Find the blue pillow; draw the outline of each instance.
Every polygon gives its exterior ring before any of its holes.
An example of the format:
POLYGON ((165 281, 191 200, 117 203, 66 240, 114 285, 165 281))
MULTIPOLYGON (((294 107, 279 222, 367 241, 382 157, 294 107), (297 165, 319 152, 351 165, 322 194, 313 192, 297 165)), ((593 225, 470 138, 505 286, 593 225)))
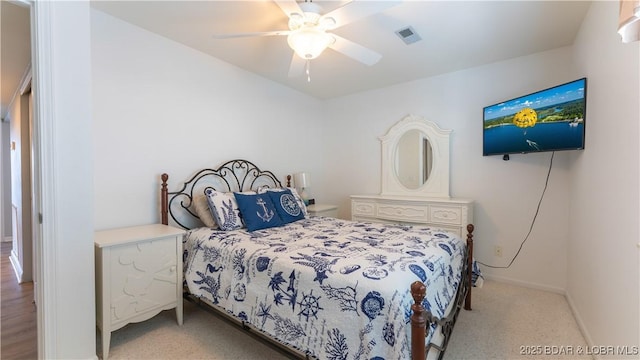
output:
POLYGON ((285 189, 284 191, 271 191, 267 192, 271 198, 275 206, 276 210, 280 216, 284 224, 289 223, 300 220, 305 218, 304 213, 298 204, 295 197, 289 189, 285 189))
POLYGON ((234 193, 242 218, 249 232, 252 231, 272 227, 284 225, 278 214, 273 203, 268 194, 253 194, 249 195, 237 193, 234 193))

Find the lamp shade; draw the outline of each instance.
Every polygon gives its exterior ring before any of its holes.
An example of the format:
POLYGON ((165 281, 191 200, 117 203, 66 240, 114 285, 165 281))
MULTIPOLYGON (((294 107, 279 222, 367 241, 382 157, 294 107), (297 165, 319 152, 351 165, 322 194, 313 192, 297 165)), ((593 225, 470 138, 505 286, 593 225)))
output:
POLYGON ((287 40, 289 45, 299 57, 310 60, 319 56, 327 47, 333 43, 334 39, 333 37, 325 32, 312 27, 302 27, 291 32, 288 36, 287 40))
POLYGON ((294 174, 294 178, 295 186, 301 188, 307 188, 311 186, 310 178, 309 174, 302 172, 294 174))
POLYGON ((618 34, 620 34, 623 44, 640 40, 640 0, 620 0, 620 7, 618 34))

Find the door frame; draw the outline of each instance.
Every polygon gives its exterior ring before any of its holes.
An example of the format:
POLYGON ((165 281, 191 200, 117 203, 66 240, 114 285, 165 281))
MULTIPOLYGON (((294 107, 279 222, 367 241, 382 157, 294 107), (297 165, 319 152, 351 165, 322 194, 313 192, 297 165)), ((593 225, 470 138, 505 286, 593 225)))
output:
POLYGON ((33 85, 34 93, 34 164, 39 170, 36 175, 36 213, 40 237, 35 245, 39 254, 37 275, 38 329, 39 358, 87 358, 96 359, 94 249, 92 128, 91 95, 91 5, 89 1, 67 2, 31 0, 33 85))
POLYGON ((32 136, 32 212, 33 240, 35 272, 34 293, 37 306, 37 327, 38 359, 54 358, 57 354, 55 332, 57 299, 55 295, 55 285, 57 281, 57 272, 53 261, 56 250, 55 221, 42 221, 42 213, 54 215, 53 206, 55 199, 56 180, 53 171, 54 167, 53 148, 54 131, 53 120, 53 80, 51 17, 51 3, 44 1, 23 0, 19 2, 30 7, 31 38, 32 88, 33 99, 32 136), (46 242, 42 241, 43 234, 53 235, 46 242))

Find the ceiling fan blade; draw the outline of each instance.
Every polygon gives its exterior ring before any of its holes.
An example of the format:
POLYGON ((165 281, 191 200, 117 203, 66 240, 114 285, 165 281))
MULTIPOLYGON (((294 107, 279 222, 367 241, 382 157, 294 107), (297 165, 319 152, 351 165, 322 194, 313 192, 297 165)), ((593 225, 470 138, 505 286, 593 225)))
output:
POLYGON ((287 35, 291 32, 288 30, 283 30, 281 31, 256 32, 251 32, 231 34, 227 34, 213 35, 214 38, 219 39, 239 38, 244 37, 257 37, 270 36, 287 35))
POLYGON ((292 12, 293 13, 297 13, 301 15, 303 14, 303 12, 300 7, 298 3, 294 0, 274 0, 274 1, 288 17, 291 17, 292 12))
POLYGON ((299 76, 303 74, 305 70, 306 60, 301 58, 294 52, 291 59, 288 76, 291 77, 295 77, 299 76))
POLYGON ((383 11, 401 3, 401 0, 387 1, 360 1, 354 0, 322 16, 321 19, 327 18, 331 18, 336 22, 333 26, 331 21, 327 21, 328 25, 327 29, 334 29, 355 21, 383 11))
POLYGON ((375 64, 381 59, 382 55, 363 46, 341 37, 335 34, 330 34, 335 38, 335 42, 328 47, 343 54, 351 58, 367 65, 371 66, 375 64))

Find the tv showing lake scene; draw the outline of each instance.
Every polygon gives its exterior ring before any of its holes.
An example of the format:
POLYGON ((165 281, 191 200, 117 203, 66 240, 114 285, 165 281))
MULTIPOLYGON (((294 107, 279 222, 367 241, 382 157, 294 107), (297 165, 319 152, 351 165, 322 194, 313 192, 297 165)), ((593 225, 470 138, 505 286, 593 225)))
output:
POLYGON ((586 77, 571 82, 485 107, 483 117, 483 155, 502 155, 534 152, 584 149, 584 144, 586 104, 586 77))

